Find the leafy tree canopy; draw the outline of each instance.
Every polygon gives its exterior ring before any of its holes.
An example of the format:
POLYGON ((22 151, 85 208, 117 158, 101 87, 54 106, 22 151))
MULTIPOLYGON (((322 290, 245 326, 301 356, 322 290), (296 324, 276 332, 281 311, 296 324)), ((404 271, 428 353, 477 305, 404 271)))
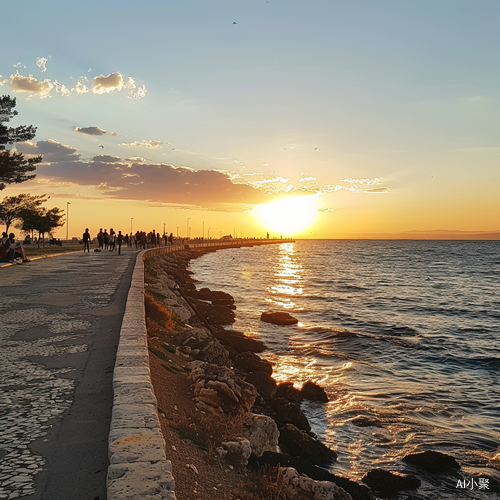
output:
POLYGON ((35 136, 36 128, 31 125, 27 126, 23 125, 16 127, 9 127, 4 124, 19 113, 15 110, 16 103, 16 99, 9 96, 0 96, 0 190, 5 188, 7 184, 20 183, 34 178, 36 174, 30 174, 42 160, 41 156, 29 158, 25 158, 23 154, 6 149, 6 145, 12 145, 18 142, 30 140, 35 136))

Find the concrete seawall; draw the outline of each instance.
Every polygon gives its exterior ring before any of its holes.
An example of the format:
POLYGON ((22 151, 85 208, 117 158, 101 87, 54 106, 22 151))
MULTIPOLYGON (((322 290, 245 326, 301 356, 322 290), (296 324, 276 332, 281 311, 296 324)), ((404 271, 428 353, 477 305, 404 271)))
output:
POLYGON ((175 500, 175 488, 171 468, 171 464, 166 455, 165 446, 157 411, 157 404, 150 376, 144 301, 144 258, 161 255, 186 249, 207 248, 235 248, 239 247, 293 242, 293 240, 234 240, 211 242, 188 243, 144 250, 137 255, 121 329, 113 376, 113 388, 114 392, 113 409, 109 438, 109 465, 107 479, 107 500, 124 500, 140 498, 146 500, 175 500))

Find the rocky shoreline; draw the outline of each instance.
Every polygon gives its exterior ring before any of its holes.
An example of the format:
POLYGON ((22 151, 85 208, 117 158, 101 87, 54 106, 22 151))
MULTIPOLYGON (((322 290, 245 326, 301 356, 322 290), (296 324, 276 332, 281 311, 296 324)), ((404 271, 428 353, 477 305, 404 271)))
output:
MULTIPOLYGON (((324 389, 309 381, 299 391, 289 382, 277 384, 272 376, 273 370, 272 364, 258 356, 266 347, 263 343, 234 330, 225 330, 224 325, 234 324, 235 312, 234 298, 227 293, 206 288, 196 289, 196 282, 188 268, 191 260, 218 248, 200 248, 183 250, 146 259, 145 291, 150 293, 173 314, 178 323, 177 333, 169 336, 169 344, 164 346, 186 360, 191 396, 198 410, 216 416, 229 416, 242 421, 241 435, 234 440, 223 442, 215 451, 219 456, 240 467, 251 469, 279 468, 285 499, 312 498, 319 500, 367 500, 376 498, 374 494, 393 495, 399 491, 414 490, 420 486, 420 480, 413 476, 379 469, 375 469, 366 474, 361 484, 328 472, 325 468, 337 459, 336 453, 318 440, 301 408, 301 403, 305 398, 325 403, 328 399, 324 389)), ((438 452, 428 451, 407 456, 404 460, 415 468, 437 473, 447 472, 454 473, 460 466, 453 458, 438 452)), ((262 320, 285 325, 294 323, 294 318, 277 316, 272 313, 263 313, 262 320)))

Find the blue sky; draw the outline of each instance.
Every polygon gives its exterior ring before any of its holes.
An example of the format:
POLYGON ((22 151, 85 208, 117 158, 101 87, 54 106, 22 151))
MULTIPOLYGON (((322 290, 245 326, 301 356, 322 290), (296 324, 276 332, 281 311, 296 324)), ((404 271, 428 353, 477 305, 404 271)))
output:
MULTIPOLYGON (((1 29, 6 49, 0 55, 0 93, 17 96, 19 115, 15 123, 32 123, 39 128, 33 144, 17 147, 26 153, 43 152, 48 156, 35 181, 4 190, 5 196, 18 192, 49 192, 54 200, 68 200, 77 205, 107 206, 111 215, 123 199, 137 208, 164 204, 170 219, 182 225, 187 213, 251 230, 255 222, 249 213, 254 205, 285 196, 314 195, 320 215, 312 234, 380 232, 433 229, 498 230, 499 205, 497 199, 499 180, 500 3, 493 1, 298 1, 261 0, 257 1, 109 2, 16 2, 2 7, 3 17, 12 21, 1 29), (109 75, 121 79, 122 90, 110 85, 109 75), (98 77, 109 92, 95 93, 98 77), (83 133, 98 126, 102 135, 83 133), (29 83, 35 92, 18 92, 29 83), (192 190, 202 178, 205 188, 192 190), (78 94, 78 82, 89 91, 78 94)), ((146 221, 157 216, 143 212, 146 221)))

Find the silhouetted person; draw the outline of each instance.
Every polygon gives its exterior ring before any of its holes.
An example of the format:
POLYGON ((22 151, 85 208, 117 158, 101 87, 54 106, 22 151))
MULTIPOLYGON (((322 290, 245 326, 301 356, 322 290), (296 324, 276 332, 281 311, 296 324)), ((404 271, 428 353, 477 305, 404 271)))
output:
POLYGON ((117 236, 116 237, 116 243, 118 247, 118 255, 122 254, 121 253, 121 248, 123 241, 123 236, 121 232, 122 231, 119 231, 117 236))
POLYGON ((91 237, 88 228, 86 228, 82 238, 84 247, 83 249, 84 253, 87 249, 87 252, 90 252, 89 245, 91 237))

